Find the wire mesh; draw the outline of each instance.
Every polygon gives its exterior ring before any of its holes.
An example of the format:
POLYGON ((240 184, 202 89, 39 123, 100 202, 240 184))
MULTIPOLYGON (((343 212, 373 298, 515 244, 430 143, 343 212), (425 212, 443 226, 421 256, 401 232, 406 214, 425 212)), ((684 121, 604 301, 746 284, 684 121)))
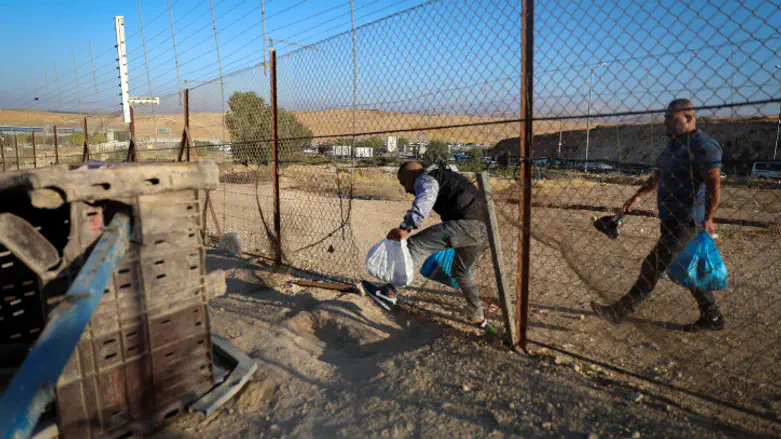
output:
MULTIPOLYGON (((781 83, 774 67, 781 43, 777 22, 781 22, 781 4, 776 0, 760 2, 681 2, 622 0, 606 4, 577 0, 539 3, 535 8, 533 113, 530 285, 530 338, 535 342, 608 364, 655 383, 678 388, 673 400, 699 410, 706 400, 718 407, 709 416, 765 433, 778 431, 780 357, 777 317, 781 311, 776 263, 781 242, 781 163, 777 161, 778 118, 781 83), (636 284, 643 262, 660 239, 660 209, 675 209, 688 234, 694 198, 678 192, 660 204, 653 189, 625 217, 621 236, 611 240, 592 226, 595 218, 617 212, 653 175, 673 175, 659 184, 698 188, 707 178, 706 168, 725 173, 705 188, 720 187, 721 201, 713 216, 720 239, 716 243, 729 273, 729 288, 714 295, 728 327, 726 331, 690 334, 682 329, 699 318, 698 302, 663 274, 666 264, 654 264, 654 292, 615 330, 595 315, 590 303, 613 304, 636 284), (696 127, 719 143, 694 152, 720 154, 706 165, 685 155, 662 161, 673 147, 692 147, 690 139, 670 145, 669 102, 687 97, 696 109, 696 127)), ((521 76, 521 0, 494 0, 483 2, 433 0, 356 29, 280 55, 276 64, 280 231, 284 262, 335 278, 357 280, 366 277, 364 262, 369 248, 400 223, 412 200, 397 182, 397 167, 406 160, 447 160, 474 181, 475 172, 489 172, 503 250, 501 264, 511 292, 517 290, 520 186, 521 76)), ((269 66, 262 63, 198 83, 189 90, 189 134, 198 158, 219 163, 221 187, 210 195, 214 213, 209 219, 209 233, 216 236, 215 217, 224 231, 239 233, 244 250, 273 258, 275 232, 273 171, 274 123, 269 66)), ((143 161, 176 160, 185 123, 183 95, 174 92, 163 97, 159 107, 135 108, 136 144, 143 161)), ((410 308, 456 325, 467 325, 461 295, 421 277, 406 292, 410 308)), ((88 118, 91 139, 105 132, 107 146, 94 145, 94 155, 103 161, 122 161, 127 154, 127 126, 116 113, 88 118)), ((76 129, 59 135, 60 162, 81 162, 80 115, 41 113, 41 126, 76 129)), ((489 299, 489 318, 497 321, 495 269, 487 251, 471 269, 484 297, 489 299)), ((51 151, 45 130, 36 158, 47 160, 51 151)), ((15 151, 3 137, 6 164, 15 167, 15 151)), ((678 243, 667 258, 674 259, 686 243, 678 243)))

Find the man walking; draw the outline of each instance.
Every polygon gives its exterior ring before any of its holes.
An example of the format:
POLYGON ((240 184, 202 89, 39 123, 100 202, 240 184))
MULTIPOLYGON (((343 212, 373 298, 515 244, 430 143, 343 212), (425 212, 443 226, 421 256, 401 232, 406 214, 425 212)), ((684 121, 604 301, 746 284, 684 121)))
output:
POLYGON ((478 288, 469 271, 487 245, 484 218, 484 203, 474 185, 461 174, 442 167, 434 166, 427 168, 417 161, 410 161, 401 165, 398 172, 398 178, 407 193, 416 195, 412 207, 406 214, 401 225, 388 233, 387 239, 400 241, 407 239, 408 247, 416 265, 420 262, 421 258, 444 249, 453 248, 455 252, 452 269, 452 277, 457 282, 467 301, 466 309, 468 317, 473 324, 484 327, 486 323, 483 307, 478 288), (420 228, 432 211, 440 215, 443 222, 425 229, 411 236, 409 232, 420 228))
MULTIPOLYGON (((632 313, 643 300, 650 296, 659 279, 697 233, 696 225, 698 221, 705 231, 715 236, 714 216, 720 200, 720 184, 722 149, 714 139, 696 128, 696 116, 693 104, 688 99, 676 99, 669 104, 665 117, 665 127, 670 140, 657 161, 657 169, 644 185, 623 205, 623 211, 628 213, 644 196, 656 190, 661 235, 654 248, 642 263, 640 276, 630 291, 613 304, 605 306, 592 302, 591 307, 599 317, 617 326, 632 313), (704 215, 695 212, 704 205, 704 215)), ((689 332, 725 329, 725 322, 712 292, 698 289, 690 289, 700 309, 700 318, 695 322, 684 326, 683 330, 689 332)))

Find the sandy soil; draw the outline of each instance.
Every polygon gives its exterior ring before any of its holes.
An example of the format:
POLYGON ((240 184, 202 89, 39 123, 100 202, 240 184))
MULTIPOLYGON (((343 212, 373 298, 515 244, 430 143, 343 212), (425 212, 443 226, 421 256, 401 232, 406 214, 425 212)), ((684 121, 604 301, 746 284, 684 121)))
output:
MULTIPOLYGON (((680 326, 697 318, 696 305, 687 292, 665 279, 632 320, 615 331, 594 317, 587 306, 590 300, 612 301, 625 292, 636 278, 641 261, 658 237, 658 226, 654 218, 633 217, 628 220, 622 237, 614 242, 602 236, 589 225, 597 212, 543 208, 534 208, 532 228, 530 339, 652 378, 707 397, 714 397, 752 411, 756 417, 710 405, 691 395, 654 386, 655 393, 690 409, 761 431, 775 431, 780 404, 778 381, 780 376, 777 317, 781 312, 776 269, 781 240, 777 230, 722 226, 719 248, 730 271, 730 289, 716 294, 729 323, 727 332, 691 336, 680 331, 680 326)), ((336 183, 333 175, 307 175, 300 173, 282 178, 283 237, 286 259, 296 267, 340 278, 354 279, 366 276, 362 265, 369 248, 399 222, 410 202, 406 201, 343 199, 300 190, 302 179, 314 179, 332 194, 336 183)), ((272 198, 269 186, 261 182, 256 196, 255 185, 246 181, 240 181, 235 177, 212 194, 218 217, 224 220, 223 230, 240 231, 245 249, 263 254, 271 254, 257 207, 256 197, 271 225, 272 198)), ((421 278, 406 293, 409 310, 435 324, 461 331, 470 331, 462 316, 463 298, 421 278)), ((632 187, 579 187, 579 192, 565 186, 540 192, 541 199, 593 201, 606 205, 617 204, 632 192, 632 187)), ((517 234, 515 206, 498 197, 500 228, 505 253, 503 266, 514 292, 517 263, 517 234)), ((742 216, 746 211, 733 206, 757 206, 738 199, 757 199, 761 210, 775 206, 776 192, 759 192, 748 197, 744 192, 724 191, 725 212, 742 216)), ((496 297, 496 286, 487 253, 474 270, 485 297, 496 297)), ((494 306, 491 317, 500 326, 501 315, 494 306)))
POLYGON ((619 384, 612 373, 598 367, 582 365, 565 356, 526 356, 501 348, 496 340, 488 339, 470 329, 462 330, 431 320, 428 314, 407 306, 393 314, 382 311, 367 298, 354 294, 301 288, 287 282, 299 273, 275 273, 265 266, 212 254, 208 259, 209 267, 228 271, 228 294, 211 302, 210 317, 213 329, 246 352, 259 364, 259 369, 243 392, 208 419, 188 414, 155 436, 160 439, 275 437, 559 437, 563 438, 728 437, 753 437, 750 433, 713 422, 639 389, 619 384))

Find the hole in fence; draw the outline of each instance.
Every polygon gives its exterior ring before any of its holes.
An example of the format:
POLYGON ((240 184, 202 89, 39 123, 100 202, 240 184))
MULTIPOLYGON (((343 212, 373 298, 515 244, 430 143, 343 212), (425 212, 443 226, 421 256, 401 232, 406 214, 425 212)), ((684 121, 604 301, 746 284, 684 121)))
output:
POLYGON ((160 180, 157 178, 149 178, 151 179, 146 179, 145 181, 148 186, 152 186, 156 185, 160 183, 160 180))
POLYGON ((20 338, 22 334, 21 333, 17 333, 12 335, 8 338, 11 340, 18 338, 20 338))
POLYGON ((194 209, 194 206, 190 205, 188 205, 187 208, 188 212, 189 211, 194 209))
POLYGON ((11 307, 12 306, 13 306, 17 305, 21 303, 21 299, 17 299, 10 302, 11 307))
POLYGON ((200 326, 203 324, 201 323, 203 322, 199 321, 195 323, 195 326, 200 326))
POLYGON ((11 252, 9 251, 2 251, 4 252, 0 252, 0 257, 5 257, 11 255, 11 252))
POLYGON ((191 233, 187 236, 191 238, 195 236, 195 233, 191 233))
POLYGON ((172 320, 168 319, 166 319, 162 321, 161 324, 166 324, 170 322, 172 320))
POLYGON ((137 331, 132 331, 134 332, 131 332, 127 334, 127 338, 129 338, 133 337, 137 335, 137 331))
POLYGON ((110 339, 103 342, 104 347, 106 345, 108 345, 116 342, 116 339, 110 339))
POLYGON ((153 243, 156 245, 158 245, 166 242, 165 241, 164 239, 159 239, 161 240, 157 240, 153 243))
POLYGON ((39 328, 32 328, 34 329, 30 329, 29 332, 30 334, 34 334, 40 332, 41 329, 39 328))
POLYGON ((131 271, 130 270, 129 268, 123 268, 125 269, 121 269, 117 272, 120 274, 125 274, 131 271))
POLYGON ((98 212, 94 211, 92 211, 87 213, 87 216, 90 217, 98 215, 98 212))
POLYGON ((169 419, 175 416, 179 413, 180 410, 177 408, 165 414, 164 419, 169 419))
POLYGON ((103 294, 105 295, 110 293, 110 290, 109 289, 105 289, 103 294))
POLYGON ((116 417, 122 415, 124 415, 125 412, 123 411, 116 411, 111 414, 112 417, 116 417))
POLYGON ((112 186, 108 183, 101 183, 97 184, 94 184, 91 186, 96 187, 100 187, 104 190, 109 190, 111 187, 112 186))
POLYGON ((12 301, 16 299, 16 296, 9 296, 4 299, 7 303, 8 302, 12 301))
POLYGON ((104 359, 108 360, 114 358, 115 356, 116 358, 118 354, 117 353, 113 353, 105 356, 104 359))
POLYGON ((16 317, 20 316, 24 314, 24 310, 18 310, 11 315, 15 317, 16 317))
POLYGON ((199 345, 203 345, 204 344, 204 340, 200 340, 196 343, 199 345))
POLYGON ((164 357, 169 357, 173 356, 175 352, 171 351, 173 352, 169 352, 164 355, 164 357))
POLYGON ((2 290, 9 290, 14 288, 14 284, 7 284, 2 287, 2 290))
POLYGON ((160 265, 164 263, 164 260, 159 260, 154 263, 156 265, 160 265))
POLYGON ((132 284, 130 283, 125 283, 120 286, 120 289, 126 289, 132 287, 132 284))
POLYGON ((34 281, 32 280, 25 280, 27 281, 23 281, 22 286, 28 286, 34 284, 34 281))
POLYGON ((166 277, 168 275, 164 274, 159 274, 161 275, 158 275, 157 274, 156 279, 161 279, 166 277))
POLYGON ((29 297, 36 295, 36 291, 29 291, 25 293, 24 292, 24 296, 29 297))
POLYGON ((12 262, 8 262, 1 265, 0 264, 0 268, 9 268, 13 266, 15 264, 12 262))
POLYGON ((196 266, 192 266, 191 265, 190 270, 196 270, 200 267, 196 266))
POLYGON ((129 347, 128 346, 127 351, 130 352, 137 350, 139 348, 136 346, 131 346, 133 347, 129 347))
POLYGON ((193 313, 197 313, 199 312, 199 308, 195 308, 193 311, 193 313))
POLYGON ((131 431, 129 431, 117 437, 116 439, 128 439, 132 437, 133 436, 133 432, 131 431))

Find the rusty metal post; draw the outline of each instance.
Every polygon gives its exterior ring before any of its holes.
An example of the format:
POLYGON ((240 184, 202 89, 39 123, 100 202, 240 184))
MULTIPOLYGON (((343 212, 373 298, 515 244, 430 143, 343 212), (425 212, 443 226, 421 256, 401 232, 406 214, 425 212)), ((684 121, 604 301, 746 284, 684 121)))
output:
POLYGON ((182 148, 186 148, 185 151, 186 161, 191 162, 190 153, 191 155, 190 146, 189 118, 189 89, 185 89, 184 114, 184 135, 185 137, 183 141, 182 148))
POLYGON ((136 140, 135 129, 135 125, 134 110, 132 104, 129 109, 130 115, 130 140, 128 149, 128 153, 126 159, 127 162, 134 162, 138 161, 138 157, 137 150, 135 142, 136 140))
POLYGON ((84 130, 84 141, 82 158, 82 162, 85 162, 91 159, 90 152, 88 144, 89 140, 88 129, 87 119, 85 116, 83 120, 84 130))
POLYGON ((532 97, 533 91, 534 0, 522 0, 522 36, 521 59, 522 68, 521 85, 521 115, 523 119, 521 126, 519 143, 521 164, 520 171, 520 184, 519 215, 520 223, 519 242, 517 319, 519 326, 520 346, 525 350, 528 342, 529 276, 530 255, 531 199, 531 158, 533 135, 532 127, 533 105, 532 97))
POLYGON ((37 159, 36 148, 35 135, 35 131, 32 131, 31 135, 32 137, 32 142, 33 158, 33 162, 34 168, 37 168, 37 159))
POLYGON ((7 170, 6 165, 5 154, 4 152, 5 148, 4 139, 0 139, 0 150, 0 160, 2 160, 2 170, 5 172, 7 170))
POLYGON ((17 170, 21 169, 20 168, 20 161, 18 147, 18 141, 16 132, 14 130, 13 134, 16 163, 17 170))
POLYGON ((278 120, 277 81, 276 50, 270 50, 270 90, 271 106, 272 128, 272 174, 274 205, 274 263, 276 267, 282 264, 282 249, 281 226, 279 179, 279 143, 278 120))
POLYGON ((58 144, 57 127, 55 124, 53 127, 54 140, 55 160, 55 164, 59 164, 59 155, 58 144))

